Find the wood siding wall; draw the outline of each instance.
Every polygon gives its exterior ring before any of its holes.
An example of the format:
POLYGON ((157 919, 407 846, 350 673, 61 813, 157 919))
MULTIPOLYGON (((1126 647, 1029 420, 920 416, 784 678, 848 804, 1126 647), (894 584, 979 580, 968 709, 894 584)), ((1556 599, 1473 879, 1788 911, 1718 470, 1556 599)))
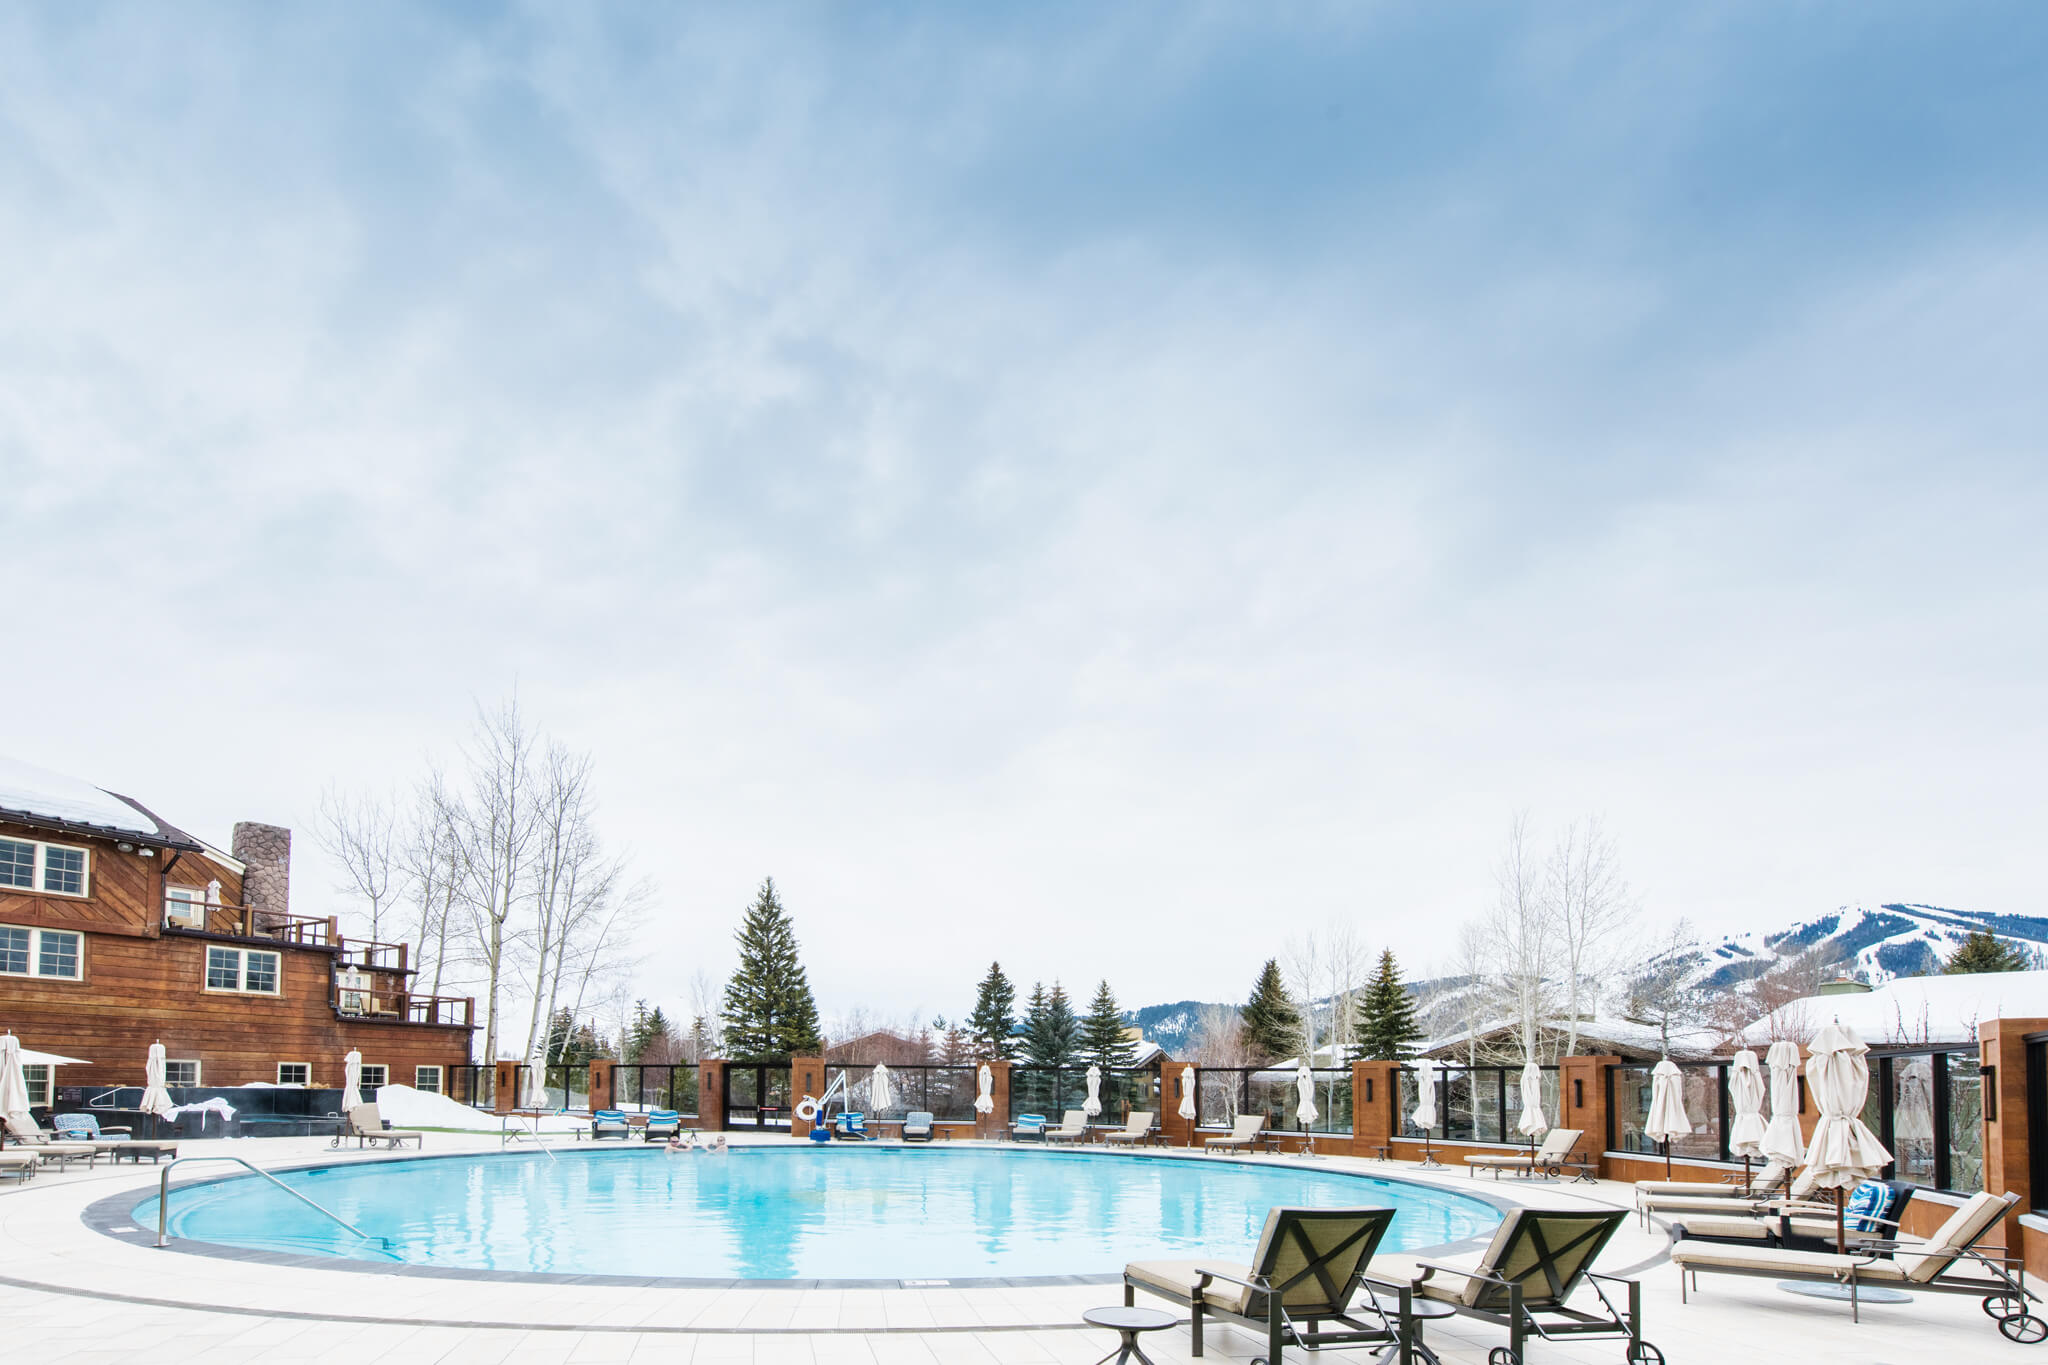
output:
MULTIPOLYGON (((257 940, 230 940, 162 930, 165 857, 120 852, 113 840, 52 834, 0 823, 0 835, 87 847, 91 853, 89 896, 78 898, 10 891, 0 894, 0 924, 82 931, 80 980, 0 975, 0 1027, 10 1028, 30 1048, 82 1059, 90 1065, 62 1068, 59 1084, 92 1086, 141 1085, 148 1046, 161 1040, 171 1059, 200 1061, 203 1086, 276 1081, 278 1062, 307 1062, 315 1085, 340 1085, 343 1053, 355 1047, 367 1064, 388 1066, 391 1081, 411 1084, 416 1065, 456 1066, 468 1062, 471 1029, 337 1016, 331 1000, 332 951, 257 940), (278 995, 209 992, 204 985, 208 945, 277 952, 281 961, 278 995)), ((172 863, 168 884, 201 888, 218 878, 224 904, 241 901, 241 880, 232 870, 190 851, 172 863)))

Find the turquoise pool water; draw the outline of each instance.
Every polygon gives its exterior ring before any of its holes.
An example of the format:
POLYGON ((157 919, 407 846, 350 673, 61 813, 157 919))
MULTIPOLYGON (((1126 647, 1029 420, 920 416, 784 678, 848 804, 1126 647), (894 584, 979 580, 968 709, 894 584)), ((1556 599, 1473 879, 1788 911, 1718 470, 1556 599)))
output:
MULTIPOLYGON (((728 1279, 950 1279, 1116 1273, 1134 1258, 1211 1256, 1245 1260, 1273 1206, 1396 1206, 1387 1249, 1429 1246, 1479 1235, 1498 1223, 1498 1210, 1482 1201, 1433 1187, 1304 1167, 1084 1152, 806 1145, 672 1156, 643 1147, 562 1152, 557 1162, 537 1152, 343 1165, 281 1174, 281 1179, 388 1244, 374 1249, 266 1182, 241 1176, 172 1192, 169 1229, 177 1237, 241 1247, 475 1270, 728 1279)), ((133 1210, 139 1225, 155 1227, 154 1196, 133 1210)))

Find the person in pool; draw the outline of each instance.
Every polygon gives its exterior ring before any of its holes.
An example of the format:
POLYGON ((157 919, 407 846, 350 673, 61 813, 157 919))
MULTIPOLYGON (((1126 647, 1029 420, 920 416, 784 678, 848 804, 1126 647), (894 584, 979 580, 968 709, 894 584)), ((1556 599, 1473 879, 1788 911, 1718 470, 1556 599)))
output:
POLYGON ((680 1130, 667 1141, 664 1149, 666 1154, 675 1155, 696 1149, 696 1132, 689 1130, 680 1130))

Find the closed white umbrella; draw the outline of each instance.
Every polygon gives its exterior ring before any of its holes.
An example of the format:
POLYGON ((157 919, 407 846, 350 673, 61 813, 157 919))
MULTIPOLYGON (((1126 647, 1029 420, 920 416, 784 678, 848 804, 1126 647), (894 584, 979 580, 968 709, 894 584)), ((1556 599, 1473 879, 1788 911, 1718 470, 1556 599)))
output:
POLYGON ((1734 1110, 1729 1136, 1730 1153, 1747 1161, 1763 1156, 1763 1145, 1767 1130, 1763 1114, 1766 1086, 1759 1059, 1752 1050, 1744 1049, 1734 1055, 1728 1077, 1728 1086, 1734 1110))
POLYGON ((1425 1153, 1421 1164, 1426 1167, 1436 1166, 1431 1150, 1431 1130, 1436 1126, 1438 1119, 1436 1084, 1437 1063, 1433 1059, 1419 1058, 1413 1062, 1417 1092, 1417 1101, 1411 1116, 1411 1122, 1424 1133, 1425 1153))
POLYGON ((145 1069, 145 1088, 140 1104, 142 1110, 157 1118, 166 1117, 177 1107, 169 1095, 165 1084, 167 1075, 167 1051, 159 1041, 148 1048, 145 1069))
POLYGON ((1809 1045, 1806 1072, 1808 1088, 1816 1102, 1820 1115, 1806 1152, 1807 1176, 1816 1187, 1836 1189, 1838 1254, 1845 1250, 1840 1191, 1876 1177, 1891 1160, 1891 1154, 1859 1117, 1868 1095, 1869 1073, 1866 1058, 1867 1048, 1852 1030, 1835 1022, 1825 1026, 1809 1045))
POLYGON ((1319 1118, 1319 1111, 1314 1101, 1315 1081, 1305 1058, 1298 1067, 1296 1081, 1298 1118, 1305 1130, 1319 1118))
POLYGON ((1645 1130, 1646 1136, 1663 1145, 1667 1180, 1670 1174, 1670 1142, 1692 1132, 1691 1122, 1684 1108, 1682 1089, 1682 1074, 1678 1066, 1666 1056, 1653 1070, 1651 1103, 1645 1130))
POLYGON ((1177 1109, 1178 1117, 1192 1122, 1197 1116, 1197 1100, 1196 1093, 1197 1081, 1195 1068, 1191 1065, 1184 1067, 1181 1082, 1181 1098, 1177 1109))
POLYGON ((1770 1074, 1771 1112, 1761 1144, 1761 1154, 1766 1160, 1782 1163, 1788 1167, 1796 1167, 1804 1161, 1805 1143, 1797 1116, 1799 1107, 1798 1074, 1801 1059, 1798 1045, 1788 1040, 1778 1040, 1767 1050, 1766 1059, 1770 1074))
POLYGON ((36 1129, 30 1106, 22 1060, 22 1051, 18 1038, 11 1034, 0 1035, 0 1113, 9 1129, 19 1135, 31 1133, 36 1129))
POLYGON ((525 1080, 525 1093, 522 1099, 524 1107, 540 1110, 548 1107, 545 1063, 532 1060, 526 1064, 523 1073, 525 1080))
POLYGON ((986 1064, 981 1064, 978 1070, 978 1094, 974 1104, 975 1111, 979 1114, 986 1115, 994 1111, 992 1068, 986 1064))
POLYGON ((362 1068, 362 1056, 358 1050, 351 1049, 344 1057, 344 1082, 341 1098, 344 1111, 362 1104, 363 1100, 360 1091, 362 1068))
POLYGON ((878 1063, 873 1069, 869 1082, 869 1092, 870 1112, 877 1114, 887 1111, 893 1104, 889 1071, 886 1065, 878 1063))
POLYGON ((1518 1131, 1532 1140, 1546 1132, 1550 1126, 1542 1109, 1542 1080, 1540 1067, 1534 1059, 1526 1061, 1520 1077, 1521 1111, 1517 1126, 1518 1131))
POLYGON ((1083 1106, 1083 1113, 1090 1118, 1100 1115, 1103 1109, 1100 1093, 1102 1074, 1100 1066, 1090 1064, 1086 1074, 1087 1093, 1083 1106))

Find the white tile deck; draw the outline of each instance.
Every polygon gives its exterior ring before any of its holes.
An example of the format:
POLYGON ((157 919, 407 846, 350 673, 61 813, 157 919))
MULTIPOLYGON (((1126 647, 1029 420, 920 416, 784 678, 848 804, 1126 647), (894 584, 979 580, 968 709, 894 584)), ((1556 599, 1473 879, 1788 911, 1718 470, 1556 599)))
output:
MULTIPOLYGON (((10 1356, 63 1362, 282 1359, 404 1365, 409 1362, 662 1362, 667 1365, 1094 1365, 1113 1344, 1112 1334, 1075 1326, 1084 1308, 1121 1301, 1116 1286, 812 1290, 609 1287, 372 1275, 232 1261, 124 1243, 85 1227, 80 1210, 106 1195, 155 1186, 152 1168, 101 1168, 43 1175, 0 1192, 0 1295, 10 1356)), ((1909 1305, 1865 1308, 1863 1324, 1851 1325, 1845 1309, 1785 1294, 1763 1280, 1705 1279, 1690 1305, 1680 1305, 1676 1270, 1661 1261, 1665 1233, 1640 1231, 1632 1218, 1605 1257, 1603 1269, 1642 1265, 1647 1335, 1675 1365, 1739 1360, 1746 1365, 1954 1365, 2029 1358, 2032 1349, 2004 1342, 1972 1300, 1921 1294, 1909 1305)), ((229 1152, 270 1167, 341 1159, 317 1139, 184 1143, 186 1154, 229 1152)), ((1626 1187, 1485 1181, 1488 1190, 1546 1205, 1628 1204, 1626 1187)), ((1502 1338, 1480 1324, 1455 1319, 1429 1327, 1428 1338, 1448 1363, 1478 1365, 1502 1338)), ((1533 1345, 1529 1365, 1622 1364, 1622 1343, 1603 1341, 1533 1345)), ((1254 1337, 1214 1328, 1205 1360, 1237 1365, 1262 1350, 1254 1337)), ((1143 1345, 1158 1365, 1189 1362, 1185 1328, 1147 1335, 1143 1345)), ((1470 1187, 1468 1177, 1339 1158, 1332 1165, 1470 1187)), ((496 1140, 431 1135, 435 1149, 496 1150, 496 1140)), ((1331 1365, 1372 1359, 1360 1351, 1322 1353, 1331 1365)), ((180 1177, 230 1168, 181 1168, 180 1177)))

